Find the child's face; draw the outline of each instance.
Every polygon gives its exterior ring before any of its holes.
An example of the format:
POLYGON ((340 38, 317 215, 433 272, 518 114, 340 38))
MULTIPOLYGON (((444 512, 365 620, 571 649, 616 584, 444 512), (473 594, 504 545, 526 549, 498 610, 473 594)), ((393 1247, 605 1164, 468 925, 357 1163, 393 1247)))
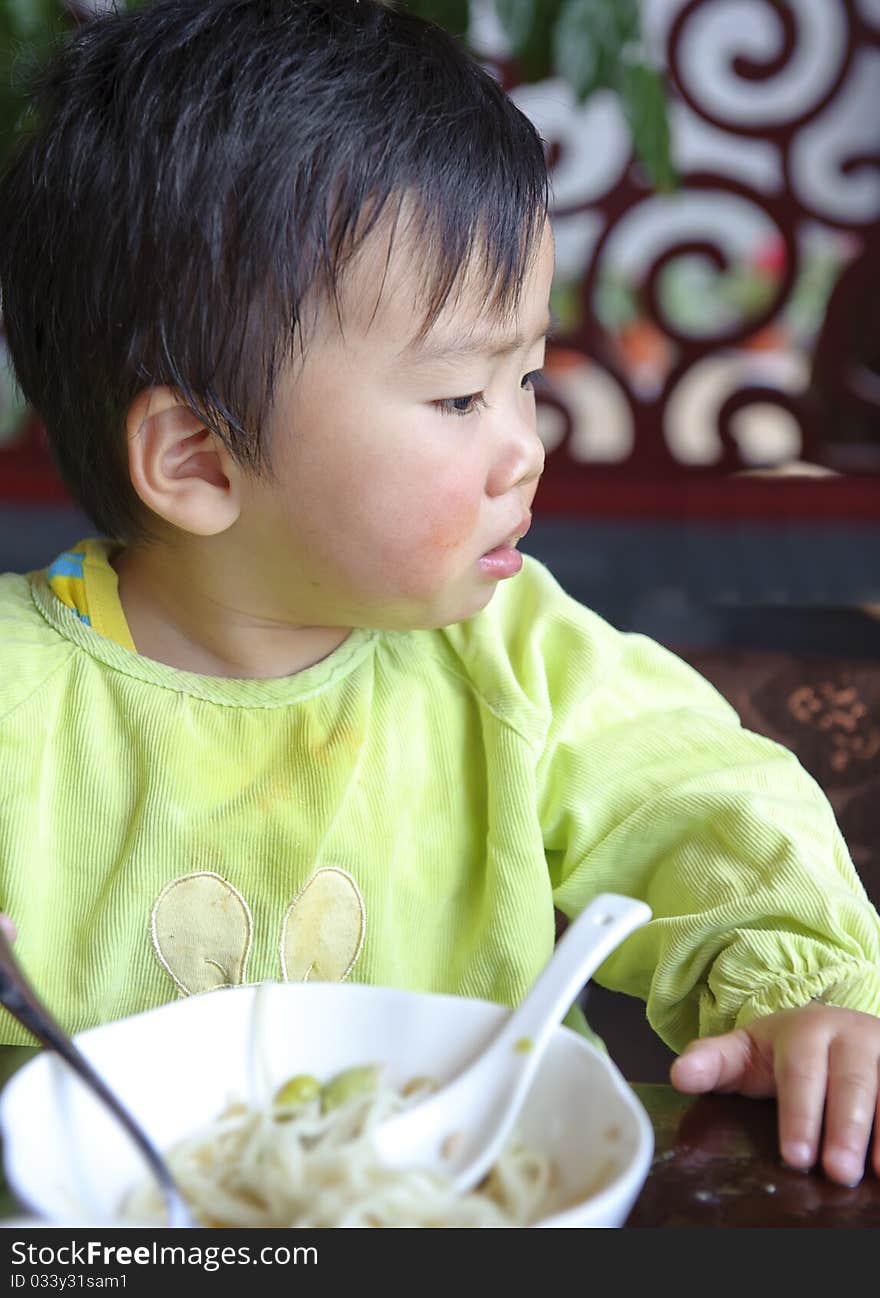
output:
POLYGON ((394 253, 383 287, 384 255, 358 257, 341 293, 343 332, 329 307, 308 343, 305 360, 280 382, 270 429, 271 481, 247 480, 239 524, 251 561, 272 588, 273 601, 301 625, 435 627, 468 618, 487 604, 499 579, 513 574, 519 561, 509 553, 494 564, 483 557, 525 530, 545 457, 536 429, 535 399, 527 376, 543 365, 554 251, 549 224, 526 278, 515 318, 505 321, 485 317, 479 296, 466 284, 456 304, 445 307, 422 346, 412 344, 421 324, 413 277, 402 249, 394 253), (457 344, 459 351, 439 357, 428 350, 457 344), (492 352, 518 337, 514 350, 492 352))

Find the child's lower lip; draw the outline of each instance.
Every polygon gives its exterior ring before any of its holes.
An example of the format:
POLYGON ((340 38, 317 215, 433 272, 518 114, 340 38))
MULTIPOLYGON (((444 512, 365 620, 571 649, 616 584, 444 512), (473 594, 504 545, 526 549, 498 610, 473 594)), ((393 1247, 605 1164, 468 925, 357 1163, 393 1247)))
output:
POLYGON ((479 566, 484 573, 496 579, 510 577, 518 573, 522 567, 523 561, 522 555, 512 546, 508 544, 504 544, 483 555, 479 561, 479 566))

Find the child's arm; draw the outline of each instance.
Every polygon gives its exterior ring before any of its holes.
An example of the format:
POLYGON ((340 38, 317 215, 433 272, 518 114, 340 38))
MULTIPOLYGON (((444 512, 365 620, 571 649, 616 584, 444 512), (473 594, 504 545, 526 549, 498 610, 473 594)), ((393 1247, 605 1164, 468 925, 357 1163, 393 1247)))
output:
POLYGON ((599 891, 618 891, 646 900, 654 919, 629 937, 597 971, 596 980, 607 988, 644 999, 650 1024, 677 1053, 695 1038, 722 1035, 771 1014, 817 1001, 880 1014, 880 918, 866 895, 824 794, 789 750, 742 729, 735 714, 718 693, 686 665, 647 640, 610 636, 598 629, 591 662, 572 639, 565 647, 566 684, 559 693, 539 773, 539 811, 556 906, 572 917, 599 891))
POLYGON ((678 665, 644 645, 636 647, 660 677, 659 690, 671 706, 639 715, 636 699, 621 682, 595 706, 611 723, 606 735, 586 736, 577 758, 565 742, 556 755, 557 773, 570 764, 569 779, 583 790, 584 806, 556 828, 562 851, 555 900, 569 915, 579 911, 594 885, 643 897, 652 906, 654 920, 620 947, 596 975, 603 985, 645 998, 650 1022, 673 1049, 688 1048, 672 1070, 672 1084, 690 1093, 718 1089, 778 1097, 780 1151, 789 1164, 806 1169, 816 1162, 821 1141, 821 1164, 829 1178, 850 1185, 862 1178, 874 1120, 873 1167, 880 1176, 880 1119, 877 1115, 880 1045, 880 921, 861 886, 824 795, 789 752, 743 730, 719 707, 715 715, 700 682, 692 682, 693 706, 687 707, 678 665), (588 754, 600 752, 608 787, 600 790, 588 754))
POLYGON ((814 1162, 826 1096, 828 1120, 822 1163, 834 1179, 853 1180, 842 1145, 862 1168, 877 1101, 880 1016, 880 918, 863 889, 825 795, 789 750, 743 729, 729 704, 686 664, 642 636, 623 636, 545 584, 528 607, 529 638, 508 639, 519 686, 549 719, 536 774, 539 812, 555 905, 572 917, 599 891, 616 891, 645 899, 654 918, 625 941, 594 975, 601 985, 645 1000, 649 1023, 675 1051, 689 1050, 672 1075, 676 1086, 695 1091, 721 1086, 751 1094, 778 1094, 785 1155, 799 1167, 814 1162), (790 1148, 801 1141, 809 1148, 802 1158, 790 1148))
POLYGON ((863 1176, 874 1126, 872 1162, 875 1173, 880 1176, 880 1019, 872 1015, 813 1002, 805 1007, 777 1012, 727 1034, 692 1042, 671 1068, 672 1083, 683 1092, 734 1091, 750 1096, 777 1096, 779 1140, 783 1158, 793 1167, 806 1169, 816 1164, 821 1139, 821 1163, 828 1177, 845 1185, 855 1185, 863 1176))

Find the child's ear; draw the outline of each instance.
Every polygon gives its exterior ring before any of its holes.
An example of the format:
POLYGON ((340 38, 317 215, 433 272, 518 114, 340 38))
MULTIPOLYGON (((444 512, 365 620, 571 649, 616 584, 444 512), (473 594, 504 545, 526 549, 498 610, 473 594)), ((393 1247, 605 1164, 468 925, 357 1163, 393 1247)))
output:
POLYGON ((226 530, 237 520, 240 510, 238 486, 240 469, 220 439, 185 405, 170 387, 160 386, 146 389, 137 395, 129 408, 126 425, 130 477, 136 493, 151 511, 181 530, 200 535, 215 535, 226 530))

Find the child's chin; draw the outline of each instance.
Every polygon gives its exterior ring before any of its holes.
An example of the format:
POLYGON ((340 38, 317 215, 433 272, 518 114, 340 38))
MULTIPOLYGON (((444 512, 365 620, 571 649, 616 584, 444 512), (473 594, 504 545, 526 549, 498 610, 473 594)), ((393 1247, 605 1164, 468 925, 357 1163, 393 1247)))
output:
POLYGON ((491 600, 498 586, 499 582, 487 582, 471 585, 469 589, 448 589, 443 593, 424 594, 421 601, 422 608, 408 624, 409 629, 434 630, 468 620, 483 610, 491 600))
POLYGON ((497 588, 497 583, 486 583, 488 584, 459 602, 452 615, 437 624, 439 626, 448 625, 467 620, 479 613, 486 607, 494 595, 497 588))

